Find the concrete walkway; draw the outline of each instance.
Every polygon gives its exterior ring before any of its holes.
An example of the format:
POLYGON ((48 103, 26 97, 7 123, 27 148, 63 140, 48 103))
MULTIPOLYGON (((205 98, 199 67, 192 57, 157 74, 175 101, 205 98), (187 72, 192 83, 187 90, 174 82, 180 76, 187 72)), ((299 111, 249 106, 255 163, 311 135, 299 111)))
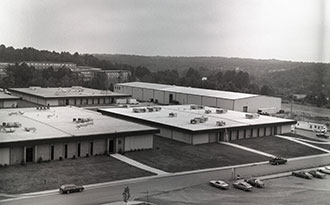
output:
POLYGON ((123 155, 119 154, 112 154, 111 156, 119 160, 136 167, 150 172, 154 173, 158 175, 169 175, 170 173, 154 168, 141 163, 127 157, 123 155))
POLYGON ((321 141, 323 142, 311 140, 299 138, 292 138, 294 139, 305 142, 310 143, 317 144, 321 144, 325 145, 330 144, 330 142, 321 141))
POLYGON ((275 158, 273 157, 277 157, 276 156, 260 151, 253 149, 243 146, 227 142, 221 142, 219 143, 234 147, 245 150, 251 152, 261 155, 268 157, 275 158))
POLYGON ((317 149, 324 152, 329 153, 330 153, 330 151, 326 149, 313 145, 310 144, 296 139, 295 138, 279 135, 274 135, 277 137, 293 141, 294 142, 299 143, 306 146, 316 149, 317 149))

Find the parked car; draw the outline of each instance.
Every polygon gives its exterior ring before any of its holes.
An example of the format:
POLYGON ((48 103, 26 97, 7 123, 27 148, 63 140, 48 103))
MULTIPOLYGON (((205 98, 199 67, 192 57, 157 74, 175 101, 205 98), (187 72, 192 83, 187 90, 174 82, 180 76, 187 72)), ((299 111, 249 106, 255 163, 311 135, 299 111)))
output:
POLYGON ((310 173, 313 177, 322 179, 326 178, 326 175, 325 174, 320 172, 316 170, 311 170, 310 172, 309 170, 309 175, 310 173))
POLYGON ((329 134, 328 136, 325 132, 320 132, 316 133, 316 136, 321 138, 325 138, 325 139, 329 138, 329 134))
POLYGON ((217 180, 213 180, 209 182, 212 186, 222 189, 228 189, 229 187, 229 186, 226 182, 219 180, 215 181, 217 180))
POLYGON ((287 159, 280 157, 276 157, 270 160, 269 159, 269 163, 272 165, 276 165, 285 164, 287 163, 287 159))
POLYGON ((238 188, 236 189, 240 189, 246 191, 252 191, 252 186, 248 183, 243 180, 238 180, 233 183, 233 187, 238 188))
POLYGON ((64 184, 66 185, 61 185, 59 189, 60 193, 64 194, 65 193, 67 194, 75 192, 82 192, 84 189, 84 187, 79 185, 71 184, 64 184))
POLYGON ((312 175, 307 172, 303 171, 296 171, 292 172, 292 175, 298 177, 307 179, 311 179, 314 177, 312 175))
POLYGON ((322 173, 330 175, 330 170, 325 168, 320 168, 316 170, 320 172, 322 173))
POLYGON ((244 180, 251 185, 255 187, 262 188, 265 186, 262 180, 261 180, 257 178, 251 178, 247 180, 244 180))

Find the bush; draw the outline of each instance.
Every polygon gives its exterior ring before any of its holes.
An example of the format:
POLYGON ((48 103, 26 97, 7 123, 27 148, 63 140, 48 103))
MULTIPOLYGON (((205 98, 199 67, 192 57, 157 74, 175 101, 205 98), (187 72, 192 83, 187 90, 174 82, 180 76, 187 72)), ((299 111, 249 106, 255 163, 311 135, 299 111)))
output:
POLYGON ((42 157, 39 157, 37 161, 37 163, 39 163, 43 162, 42 157))
POLYGON ((64 159, 61 157, 59 157, 59 160, 62 161, 64 159))

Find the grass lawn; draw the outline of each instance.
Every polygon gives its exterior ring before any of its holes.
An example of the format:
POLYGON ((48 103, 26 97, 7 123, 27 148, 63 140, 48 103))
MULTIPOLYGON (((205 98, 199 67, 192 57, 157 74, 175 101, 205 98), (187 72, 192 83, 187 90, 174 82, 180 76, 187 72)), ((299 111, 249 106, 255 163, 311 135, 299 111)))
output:
POLYGON ((24 166, 20 165, 10 166, 0 168, 0 193, 23 193, 39 191, 59 188, 60 185, 68 183, 73 183, 83 185, 117 180, 140 177, 153 175, 152 173, 136 168, 111 157, 107 156, 94 156, 96 157, 62 160, 64 161, 55 161, 38 164, 29 164, 24 166))
POLYGON ((219 167, 233 165, 256 162, 265 161, 269 160, 269 158, 253 153, 249 152, 229 146, 216 143, 197 145, 191 145, 165 138, 161 137, 154 137, 154 149, 150 150, 144 150, 142 151, 125 153, 126 156, 140 162, 159 169, 169 172, 177 172, 209 168, 219 167))
POLYGON ((265 137, 253 138, 231 141, 233 143, 244 146, 271 154, 288 158, 295 157, 307 156, 310 155, 323 154, 324 152, 295 142, 280 138, 273 136, 269 136, 265 137))

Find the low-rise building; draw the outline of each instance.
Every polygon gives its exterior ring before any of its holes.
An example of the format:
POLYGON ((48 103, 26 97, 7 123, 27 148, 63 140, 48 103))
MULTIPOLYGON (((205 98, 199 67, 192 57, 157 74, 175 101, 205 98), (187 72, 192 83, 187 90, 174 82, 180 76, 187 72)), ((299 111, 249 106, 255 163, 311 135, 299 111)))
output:
POLYGON ((0 108, 15 108, 17 107, 17 103, 20 98, 12 95, 8 91, 4 89, 0 89, 0 108))
POLYGON ((92 106, 105 105, 114 103, 116 98, 126 98, 131 96, 131 95, 112 92, 108 91, 92 89, 79 86, 67 87, 49 88, 45 88, 34 86, 35 87, 23 88, 10 88, 9 91, 14 95, 20 97, 24 100, 40 105, 47 106, 61 106, 65 105, 84 106, 92 106))
POLYGON ((291 125, 294 125, 297 121, 260 115, 256 113, 247 113, 228 110, 220 108, 208 107, 200 105, 174 105, 172 106, 141 107, 127 108, 119 108, 99 109, 99 111, 105 115, 112 116, 132 121, 159 128, 161 136, 191 144, 214 143, 212 142, 230 141, 249 138, 267 136, 285 133, 289 133, 291 130, 291 125))
POLYGON ((158 129, 114 118, 102 115, 99 113, 76 107, 67 106, 65 107, 59 107, 38 109, 34 108, 14 109, 0 109, 0 165, 6 165, 43 161, 82 157, 128 151, 140 149, 149 149, 153 147, 153 135, 159 132, 158 129))

